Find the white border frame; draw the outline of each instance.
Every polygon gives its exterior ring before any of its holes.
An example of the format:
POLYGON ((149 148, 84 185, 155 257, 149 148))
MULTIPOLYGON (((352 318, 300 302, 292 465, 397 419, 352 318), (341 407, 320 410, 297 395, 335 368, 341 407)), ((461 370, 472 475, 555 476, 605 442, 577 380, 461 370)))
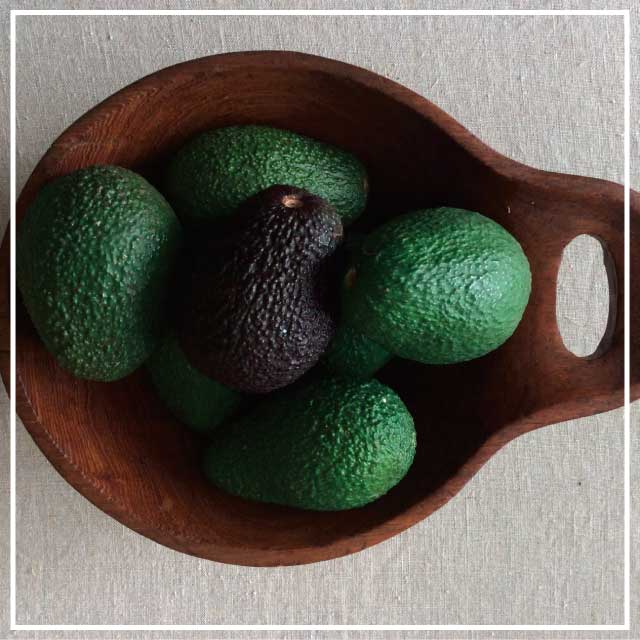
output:
POLYGON ((621 10, 185 10, 10 10, 10 17, 10 237, 11 243, 10 278, 10 342, 11 346, 10 363, 11 378, 10 391, 10 631, 17 631, 108 631, 209 631, 308 630, 331 631, 353 630, 357 631, 376 630, 413 631, 417 630, 488 631, 596 631, 630 631, 630 309, 629 305, 630 275, 630 10, 621 10), (16 158, 16 17, 36 15, 309 15, 313 16, 408 15, 466 15, 470 16, 493 15, 548 15, 573 16, 577 15, 620 16, 624 17, 624 227, 625 237, 624 260, 624 342, 624 547, 624 623, 616 625, 341 625, 79 625, 56 625, 16 624, 16 398, 15 303, 16 299, 15 268, 16 158))

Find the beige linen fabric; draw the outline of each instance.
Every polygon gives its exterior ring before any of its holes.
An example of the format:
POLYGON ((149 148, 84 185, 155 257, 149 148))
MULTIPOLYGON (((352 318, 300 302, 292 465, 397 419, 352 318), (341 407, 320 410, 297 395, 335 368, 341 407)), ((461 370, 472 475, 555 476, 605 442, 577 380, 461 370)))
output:
MULTIPOLYGON (((164 548, 127 529, 92 506, 61 479, 18 423, 17 452, 17 603, 19 624, 617 624, 623 622, 623 411, 617 411, 544 429, 520 438, 495 456, 456 498, 430 518, 397 537, 356 555, 315 565, 273 569, 242 568, 203 561, 164 548)), ((206 54, 253 49, 290 49, 318 54, 364 66, 399 82, 432 100, 491 146, 514 159, 546 169, 623 181, 623 32, 621 17, 380 17, 190 16, 168 17, 19 17, 17 31, 17 178, 19 190, 51 141, 84 111, 123 86, 159 68, 206 54)), ((598 244, 583 237, 568 248, 558 288, 559 323, 566 342, 577 354, 591 353, 606 322, 607 291, 598 244)), ((197 637, 368 637, 358 632, 209 632, 197 637)), ((281 3, 193 3, 199 8, 289 8, 281 3)), ((455 637, 525 637, 525 632, 477 632, 456 632, 455 637)), ((118 2, 62 3, 59 7, 103 8, 128 7, 118 2)), ((21 632, 18 637, 88 637, 91 633, 21 632)), ((420 8, 428 5, 409 2, 375 4, 377 8, 420 8)), ((345 8, 343 3, 297 3, 296 8, 345 8)), ((0 64, 4 109, 8 102, 8 69, 0 64)), ((2 225, 7 221, 8 182, 3 180, 2 225)), ((2 438, 0 468, 8 466, 8 438, 2 438)), ((143 637, 143 633, 110 632, 108 638, 143 637)), ((0 480, 1 497, 8 496, 8 480, 4 471, 0 480)), ((532 3, 526 8, 567 7, 572 5, 532 3)), ((453 633, 421 632, 408 635, 453 637, 453 633)), ((6 615, 7 585, 1 582, 0 595, 6 615)), ((604 632, 582 632, 579 637, 605 637, 604 632)), ((174 632, 171 637, 196 637, 196 632, 174 632)), ((8 563, 8 543, 3 539, 2 560, 8 563)), ((172 7, 171 3, 145 3, 148 8, 172 7)), ((632 150, 638 150, 638 131, 633 130, 632 150)), ((400 637, 399 633, 378 632, 376 637, 400 637)), ((632 186, 640 189, 637 163, 632 186)), ((476 3, 484 9, 510 5, 476 3)), ((634 430, 634 460, 640 443, 634 430)), ((9 407, 3 393, 3 417, 9 407)), ((9 132, 1 130, 3 148, 9 132)), ((632 582, 640 579, 636 563, 632 582)), ((3 499, 2 522, 8 512, 3 499)))

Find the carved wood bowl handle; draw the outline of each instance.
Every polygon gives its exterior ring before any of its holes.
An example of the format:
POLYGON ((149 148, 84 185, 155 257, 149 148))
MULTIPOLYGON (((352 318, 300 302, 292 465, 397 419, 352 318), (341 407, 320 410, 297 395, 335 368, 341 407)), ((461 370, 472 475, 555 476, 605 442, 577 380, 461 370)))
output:
MULTIPOLYGON (((502 354, 495 354, 503 366, 518 354, 522 367, 515 375, 521 384, 505 386, 519 395, 518 406, 513 408, 513 417, 521 420, 520 431, 606 411, 621 406, 624 399, 624 203, 622 186, 601 180, 540 172, 527 168, 529 175, 524 182, 531 187, 531 193, 521 198, 524 233, 517 233, 531 261, 533 276, 533 289, 530 304, 522 324, 502 354), (557 278, 564 248, 580 234, 592 235, 602 244, 608 280, 610 299, 608 324, 599 346, 592 355, 585 357, 576 356, 566 348, 559 332, 556 314, 557 278), (545 212, 536 214, 535 207, 541 207, 545 212)), ((637 294, 640 271, 639 254, 632 241, 640 236, 640 195, 631 191, 631 396, 636 399, 640 394, 639 372, 632 367, 639 359, 638 337, 632 330, 640 324, 640 298, 637 294)))

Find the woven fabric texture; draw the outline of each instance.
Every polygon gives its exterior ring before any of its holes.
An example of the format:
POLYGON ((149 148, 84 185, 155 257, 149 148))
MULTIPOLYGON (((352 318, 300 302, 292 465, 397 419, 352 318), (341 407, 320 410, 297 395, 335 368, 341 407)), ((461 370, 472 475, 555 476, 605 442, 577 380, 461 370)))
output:
MULTIPOLYGON (((23 624, 618 624, 623 623, 623 412, 617 411, 544 429, 517 439, 493 458, 456 498, 430 518, 389 541, 353 556, 309 566, 269 569, 228 566, 181 555, 135 534, 91 505, 60 478, 18 421, 17 454, 17 618, 23 624)), ((432 100, 495 149, 517 160, 544 169, 593 176, 619 182, 623 181, 623 21, 617 17, 404 16, 347 17, 273 16, 95 16, 19 17, 17 25, 17 176, 18 190, 53 139, 82 113, 123 86, 160 68, 205 54, 255 49, 284 49, 308 52, 357 64, 395 80, 432 100)), ((580 356, 592 352, 606 324, 608 296, 599 243, 584 236, 568 247, 558 283, 558 320, 566 344, 580 356)), ((359 632, 212 632, 198 637, 367 637, 359 632)), ((280 3, 202 3, 193 8, 289 8, 280 3)), ((122 2, 66 3, 59 7, 106 8, 123 7, 122 2)), ((410 1, 376 4, 377 8, 421 8, 410 1)), ((110 632, 108 638, 155 637, 159 634, 110 632)), ((0 469, 8 462, 8 439, 0 441, 0 469)), ((343 3, 310 3, 295 8, 343 8, 343 3)), ((8 96, 8 70, 0 64, 1 89, 8 96)), ((485 638, 488 632, 457 632, 455 637, 485 638)), ((0 607, 8 601, 4 580, 0 585, 0 607)), ((638 164, 634 165, 632 187, 639 188, 638 164)), ((376 638, 401 637, 399 632, 378 632, 376 638)), ((638 129, 632 130, 632 150, 638 151, 638 129)), ((531 2, 531 8, 571 7, 531 2)), ((3 471, 0 490, 8 496, 7 478, 3 471)), ((172 7, 171 3, 149 2, 148 8, 172 7)), ((2 558, 8 562, 8 544, 3 539, 2 558)), ((168 637, 197 637, 194 633, 175 633, 168 637)), ((634 431, 634 460, 640 444, 634 431)), ((640 583, 637 564, 632 582, 640 583)), ((408 635, 427 638, 427 631, 408 635)))

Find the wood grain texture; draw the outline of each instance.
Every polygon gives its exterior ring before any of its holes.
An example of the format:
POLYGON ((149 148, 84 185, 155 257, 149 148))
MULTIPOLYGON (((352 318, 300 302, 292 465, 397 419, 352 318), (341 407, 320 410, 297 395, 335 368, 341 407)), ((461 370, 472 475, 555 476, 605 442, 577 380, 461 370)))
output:
MULTIPOLYGON (((339 513, 314 513, 248 502, 223 494, 207 484, 197 468, 203 442, 185 431, 157 402, 143 370, 114 384, 80 382, 62 371, 44 349, 22 308, 17 311, 17 411, 36 442, 61 474, 94 504, 135 530, 173 548, 216 561, 262 566, 305 563, 337 557, 371 546, 425 518, 451 498, 494 453, 513 438, 535 428, 612 409, 623 403, 623 297, 617 296, 605 348, 587 360, 566 351, 556 325, 556 278, 564 246, 579 234, 588 233, 601 239, 610 259, 611 284, 623 292, 623 187, 601 180, 542 172, 515 162, 491 150, 433 104, 405 88, 365 70, 330 60, 296 53, 262 52, 220 55, 199 59, 162 70, 120 91, 78 120, 51 146, 34 171, 18 200, 18 223, 37 190, 50 179, 94 163, 113 163, 137 169, 163 190, 162 167, 167 157, 196 132, 230 124, 262 123, 287 128, 351 150, 365 162, 370 173, 371 195, 367 213, 357 225, 363 230, 411 208, 445 204, 477 210, 497 220, 519 239, 532 264, 533 295, 520 327, 504 346, 481 360, 438 368, 394 359, 379 376, 400 394, 417 420, 418 456, 410 473, 391 493, 365 508, 339 513)), ((632 326, 640 319, 638 290, 639 254, 632 254, 632 326)), ((640 195, 632 193, 632 243, 640 237, 640 195)), ((7 298, 8 241, 4 238, 0 300, 7 298)), ((632 368, 632 399, 640 396, 640 373, 632 368)), ((631 346, 632 364, 640 359, 640 343, 635 333, 631 346)), ((8 319, 3 313, 1 337, 8 336, 8 319)), ((2 375, 9 384, 5 361, 2 375)))

